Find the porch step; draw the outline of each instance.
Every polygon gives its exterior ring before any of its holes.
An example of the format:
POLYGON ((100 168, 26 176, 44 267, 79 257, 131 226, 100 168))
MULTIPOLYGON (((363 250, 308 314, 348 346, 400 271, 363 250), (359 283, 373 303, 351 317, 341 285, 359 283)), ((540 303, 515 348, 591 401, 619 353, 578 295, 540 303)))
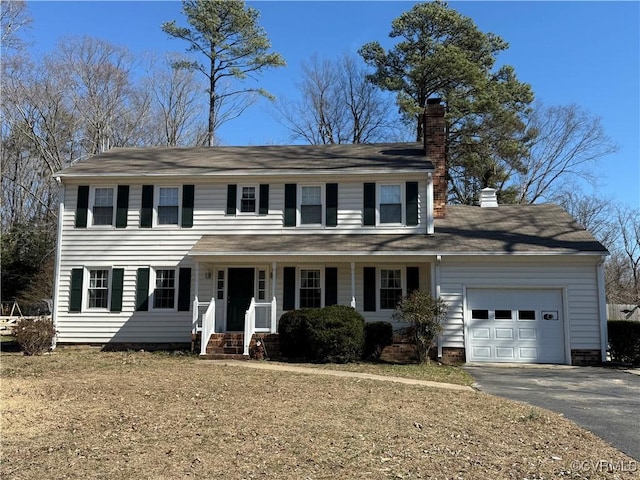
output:
POLYGON ((241 354, 226 354, 212 353, 208 353, 205 355, 201 355, 199 359, 214 360, 249 360, 249 356, 245 356, 241 354))
POLYGON ((214 355, 231 356, 238 355, 243 358, 244 344, 243 346, 244 335, 240 333, 222 333, 212 335, 206 349, 207 355, 214 355))

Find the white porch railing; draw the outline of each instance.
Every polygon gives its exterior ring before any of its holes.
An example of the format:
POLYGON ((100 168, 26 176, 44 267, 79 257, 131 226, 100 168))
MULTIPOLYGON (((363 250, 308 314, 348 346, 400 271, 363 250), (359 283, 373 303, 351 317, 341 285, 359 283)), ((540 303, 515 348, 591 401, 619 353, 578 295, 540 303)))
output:
POLYGON ((192 332, 194 334, 201 332, 201 348, 200 355, 206 355, 206 348, 213 333, 215 333, 215 300, 213 297, 210 302, 201 302, 196 298, 193 303, 192 332), (207 307, 206 312, 200 316, 200 307, 204 307, 207 307))
POLYGON ((250 343, 254 333, 275 333, 276 329, 275 319, 276 317, 276 303, 275 298, 270 302, 256 303, 254 298, 252 298, 248 309, 245 314, 244 342, 243 343, 244 348, 243 355, 248 356, 250 343))

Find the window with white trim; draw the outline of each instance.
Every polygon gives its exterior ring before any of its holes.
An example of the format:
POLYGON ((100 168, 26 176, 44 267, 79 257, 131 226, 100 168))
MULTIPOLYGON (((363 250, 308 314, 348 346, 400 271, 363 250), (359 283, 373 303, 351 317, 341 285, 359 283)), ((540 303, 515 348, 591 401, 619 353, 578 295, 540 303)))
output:
POLYGON ((402 276, 402 269, 380 269, 380 287, 379 291, 380 309, 395 309, 398 302, 402 297, 403 293, 402 276))
POLYGON ((258 301, 264 302, 266 299, 266 270, 258 270, 258 275, 257 296, 258 301))
POLYGON ((99 269, 89 269, 89 281, 87 293, 88 309, 108 309, 109 305, 109 280, 110 278, 109 269, 101 268, 99 269))
POLYGON ((176 269, 155 269, 155 279, 153 295, 153 309, 174 309, 176 305, 176 269))
POLYGON ((300 217, 300 225, 323 225, 323 190, 321 186, 316 185, 314 186, 300 186, 300 203, 299 207, 300 217))
POLYGON ((379 187, 378 203, 379 221, 380 224, 402 224, 403 218, 402 184, 381 184, 379 187))
POLYGON ((225 271, 223 270, 218 270, 217 272, 216 287, 217 292, 215 297, 219 300, 223 300, 224 298, 225 280, 225 271))
POLYGON ((93 203, 91 211, 92 219, 92 224, 96 226, 111 226, 114 222, 114 187, 96 187, 93 191, 93 203))
POLYGON ((321 285, 321 269, 300 269, 299 302, 300 308, 319 308, 322 306, 321 285))
POLYGON ((157 225, 179 225, 180 197, 180 191, 179 187, 158 187, 157 216, 157 225))
POLYGON ((240 213, 256 213, 258 208, 257 195, 257 190, 256 186, 241 186, 239 190, 239 195, 240 213))

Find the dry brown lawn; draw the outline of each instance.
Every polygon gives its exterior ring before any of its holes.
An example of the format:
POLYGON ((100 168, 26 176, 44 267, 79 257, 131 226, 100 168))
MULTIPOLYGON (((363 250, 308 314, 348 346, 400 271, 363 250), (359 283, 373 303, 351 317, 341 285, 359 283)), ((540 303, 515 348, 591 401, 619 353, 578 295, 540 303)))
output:
POLYGON ((259 370, 203 363, 192 357, 144 353, 108 353, 68 350, 41 357, 2 355, 1 417, 2 451, 0 478, 5 479, 171 479, 188 478, 269 479, 473 479, 637 478, 637 472, 607 471, 598 462, 605 460, 615 465, 632 465, 630 458, 557 414, 476 392, 460 392, 368 380, 259 370))

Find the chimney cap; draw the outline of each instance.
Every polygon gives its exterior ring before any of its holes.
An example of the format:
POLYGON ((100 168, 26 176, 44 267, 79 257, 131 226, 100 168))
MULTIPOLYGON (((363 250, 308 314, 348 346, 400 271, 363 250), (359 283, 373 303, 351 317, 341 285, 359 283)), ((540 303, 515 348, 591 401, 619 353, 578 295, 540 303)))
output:
POLYGON ((428 98, 427 101, 427 105, 438 105, 441 103, 442 99, 438 97, 434 97, 432 98, 428 98))
POLYGON ((480 197, 480 207, 485 208, 490 207, 488 208, 493 208, 498 207, 497 194, 496 195, 497 189, 487 187, 481 190, 480 197))

